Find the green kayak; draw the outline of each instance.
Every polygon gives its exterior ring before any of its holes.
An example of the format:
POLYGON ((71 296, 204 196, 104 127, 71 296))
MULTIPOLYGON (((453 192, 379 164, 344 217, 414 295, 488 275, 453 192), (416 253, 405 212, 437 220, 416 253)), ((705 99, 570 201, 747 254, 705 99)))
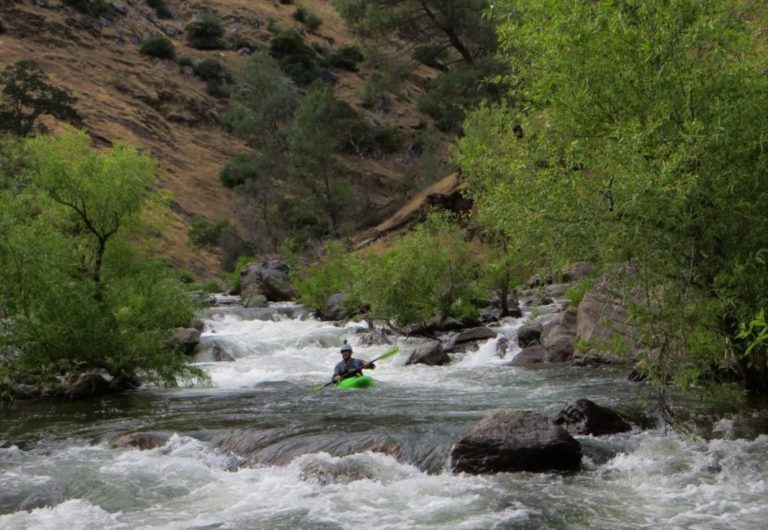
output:
POLYGON ((337 384, 336 385, 337 388, 364 388, 372 386, 374 382, 373 378, 369 376, 361 375, 363 376, 355 376, 344 379, 337 384))

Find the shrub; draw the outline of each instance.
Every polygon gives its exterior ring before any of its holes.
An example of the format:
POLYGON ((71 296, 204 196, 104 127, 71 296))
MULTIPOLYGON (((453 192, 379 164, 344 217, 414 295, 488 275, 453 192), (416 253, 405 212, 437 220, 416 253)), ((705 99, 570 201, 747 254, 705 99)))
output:
POLYGON ((349 46, 344 46, 333 52, 325 59, 324 64, 330 67, 345 69, 349 71, 357 71, 357 65, 364 60, 364 55, 358 46, 354 45, 347 45, 349 46))
POLYGON ((413 56, 415 60, 427 66, 443 71, 446 69, 443 62, 447 57, 447 49, 443 46, 428 44, 416 47, 413 53, 413 56))
POLYGON ((318 77, 318 68, 316 60, 317 55, 313 49, 305 44, 302 36, 293 31, 282 31, 275 35, 270 42, 270 55, 276 59, 284 73, 300 85, 308 85, 318 77))
POLYGON ((166 37, 162 35, 154 35, 143 41, 140 50, 141 54, 162 59, 175 59, 175 49, 171 41, 166 37))
POLYGON ((1 34, 5 33, 6 29, 4 24, 1 19, 0 22, 0 34, 1 34))
POLYGON ((191 222, 188 234, 190 242, 193 246, 200 247, 215 247, 219 245, 219 240, 224 230, 228 228, 229 224, 226 220, 219 220, 214 223, 208 223, 205 219, 198 217, 194 217, 191 222))
POLYGON ((166 19, 173 18, 173 15, 170 9, 166 4, 165 0, 147 0, 147 5, 155 10, 156 16, 161 19, 166 19))
POLYGON ((226 164, 222 169, 219 175, 221 181, 223 185, 229 188, 233 188, 243 184, 249 180, 255 180, 259 177, 256 168, 248 155, 237 155, 226 164))
POLYGON ((280 3, 284 5, 289 5, 293 3, 292 0, 280 0, 280 3))
POLYGON ((322 23, 322 19, 314 13, 309 13, 306 18, 304 23, 307 28, 311 31, 315 31, 319 28, 322 23))
MULTIPOLYGON (((337 242, 331 242, 326 245, 322 264, 310 266, 306 271, 294 272, 291 276, 292 283, 300 293, 302 303, 308 307, 319 309, 323 307, 330 296, 342 292, 348 292, 354 277, 360 265, 360 259, 357 255, 345 252, 341 244, 337 242)), ((344 304, 350 307, 362 305, 348 295, 344 304)))
POLYGON ((223 39, 225 31, 222 21, 214 15, 210 14, 206 14, 199 19, 189 23, 186 27, 187 41, 193 48, 205 50, 206 49, 217 49, 224 48, 224 43, 223 39))
POLYGON ((292 15, 293 19, 299 22, 305 22, 307 15, 307 10, 303 7, 298 7, 293 13, 292 15))
POLYGON ((213 97, 221 99, 225 99, 229 98, 230 93, 227 85, 212 80, 208 80, 206 84, 206 90, 207 94, 213 97))
POLYGON ((185 56, 177 59, 177 64, 181 67, 190 67, 194 68, 194 62, 192 58, 190 57, 185 56))
POLYGON ((213 59, 204 59, 193 65, 193 72, 195 76, 205 81, 213 81, 217 83, 225 82, 230 83, 232 80, 231 74, 227 71, 221 63, 213 59))

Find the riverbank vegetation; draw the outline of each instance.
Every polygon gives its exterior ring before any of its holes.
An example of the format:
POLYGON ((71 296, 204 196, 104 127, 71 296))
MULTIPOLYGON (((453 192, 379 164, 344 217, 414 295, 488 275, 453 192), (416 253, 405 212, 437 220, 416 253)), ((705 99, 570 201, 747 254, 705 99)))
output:
POLYGON ((66 374, 102 370, 118 380, 135 383, 137 377, 170 385, 176 384, 177 379, 202 378, 200 370, 189 366, 184 356, 168 344, 168 329, 189 323, 195 309, 188 296, 172 279, 170 268, 145 256, 154 230, 148 219, 161 220, 167 198, 150 191, 157 172, 151 159, 126 146, 118 146, 96 153, 87 134, 70 132, 58 138, 42 136, 19 143, 3 142, 0 188, 0 392, 10 398, 10 385, 28 384, 40 387, 53 386, 66 374))

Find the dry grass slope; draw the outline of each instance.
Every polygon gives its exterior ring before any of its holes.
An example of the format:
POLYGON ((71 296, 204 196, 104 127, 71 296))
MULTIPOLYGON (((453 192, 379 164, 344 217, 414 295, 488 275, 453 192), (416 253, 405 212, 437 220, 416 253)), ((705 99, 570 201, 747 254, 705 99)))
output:
MULTIPOLYGON (((239 35, 251 42, 266 46, 270 19, 286 29, 299 26, 291 17, 296 5, 284 5, 276 0, 228 0, 204 2, 167 0, 175 18, 159 20, 144 0, 123 0, 110 2, 121 12, 111 20, 86 16, 56 0, 0 1, 0 17, 7 31, 0 36, 0 69, 21 59, 35 59, 55 84, 71 91, 79 100, 76 106, 95 145, 106 146, 116 142, 130 144, 153 156, 162 170, 158 186, 173 193, 173 222, 164 230, 157 253, 205 278, 219 272, 218 257, 211 252, 191 248, 187 242, 187 223, 193 214, 211 221, 225 218, 238 225, 233 215, 235 195, 220 184, 218 174, 223 165, 235 154, 246 149, 240 140, 226 133, 216 122, 227 103, 207 95, 205 84, 172 61, 149 58, 138 53, 142 40, 154 34, 163 33, 174 43, 177 57, 214 58, 235 72, 246 59, 233 50, 202 51, 189 48, 185 41, 184 26, 205 9, 213 9, 223 19, 228 33, 239 35)), ((378 160, 351 159, 349 163, 358 175, 373 182, 391 181, 412 188, 415 163, 393 156, 378 160)), ((328 0, 302 1, 302 5, 323 19, 317 34, 307 34, 307 40, 331 47, 353 43, 328 0)), ((399 89, 393 112, 369 114, 372 119, 410 132, 423 119, 414 109, 414 95, 418 90, 418 81, 399 89)), ((337 94, 351 102, 358 98, 368 73, 340 73, 337 94)), ((381 186, 382 192, 393 187, 381 186)))

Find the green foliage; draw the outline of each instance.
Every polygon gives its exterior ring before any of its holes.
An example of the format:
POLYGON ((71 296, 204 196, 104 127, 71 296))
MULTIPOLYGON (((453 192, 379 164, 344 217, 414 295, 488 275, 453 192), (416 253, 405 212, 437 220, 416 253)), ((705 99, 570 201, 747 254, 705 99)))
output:
POLYGON ((298 6, 294 11, 292 15, 293 19, 299 22, 305 22, 308 13, 306 9, 302 6, 298 6))
POLYGON ((423 64, 439 70, 446 70, 444 63, 447 58, 448 58, 447 49, 443 46, 432 44, 425 44, 416 47, 413 52, 413 56, 415 60, 423 64))
MULTIPOLYGON (((0 101, 0 133, 6 132, 18 136, 28 136, 34 132, 37 119, 42 115, 49 115, 61 120, 73 123, 78 123, 80 118, 73 106, 77 100, 67 91, 49 84, 44 73, 34 61, 28 60, 23 60, 7 67, 3 72, 1 82, 3 86, 0 101)), ((38 125, 37 130, 44 131, 44 126, 38 125)))
POLYGON ((357 71, 357 65, 364 60, 365 57, 359 47, 355 45, 346 45, 332 52, 323 62, 324 65, 334 68, 339 68, 351 71, 357 71))
POLYGON ((445 132, 459 132, 466 113, 481 104, 499 103, 508 96, 508 84, 499 82, 498 77, 508 69, 495 57, 486 57, 469 64, 459 66, 435 78, 422 96, 418 100, 419 109, 434 119, 438 129, 445 132))
MULTIPOLYGON (((337 242, 332 242, 325 245, 323 263, 310 266, 307 270, 293 272, 291 276, 292 283, 300 293, 302 302, 305 306, 319 309, 323 308, 330 296, 342 292, 350 293, 350 287, 360 270, 361 260, 356 254, 347 253, 341 244, 337 242)), ((346 301, 350 307, 359 306, 359 301, 348 295, 346 301)))
POLYGON ((222 169, 219 176, 222 183, 225 187, 232 188, 243 185, 247 180, 258 180, 258 172, 251 158, 246 155, 237 155, 227 163, 222 169))
POLYGON ((225 29, 221 20, 213 14, 205 14, 199 19, 189 23, 186 27, 186 34, 189 45, 194 48, 203 50, 216 49, 220 49, 225 47, 223 37, 224 39, 225 29))
POLYGON ((583 280, 574 285, 571 286, 566 289, 565 296, 572 307, 578 307, 587 292, 591 290, 594 285, 594 280, 590 279, 586 280, 583 280))
MULTIPOLYGON (((764 74, 768 50, 758 42, 762 27, 756 16, 766 6, 705 0, 598 2, 561 2, 538 0, 525 3, 503 1, 496 4, 501 44, 514 77, 508 82, 520 88, 525 108, 494 107, 477 110, 464 125, 465 134, 458 159, 474 193, 481 221, 515 243, 522 259, 534 264, 560 263, 585 258, 604 264, 627 264, 623 280, 628 293, 643 294, 630 310, 649 352, 648 365, 657 381, 695 382, 730 363, 723 344, 734 343, 734 358, 741 358, 737 323, 750 321, 768 301, 765 265, 757 259, 768 229, 768 192, 756 176, 766 174, 768 162, 764 147, 768 124, 764 111, 768 102, 768 79, 764 74)), ((745 366, 747 385, 754 387, 760 376, 745 366)))
POLYGON ((465 232, 446 214, 432 213, 426 222, 397 241, 391 250, 380 256, 371 256, 366 259, 356 280, 356 293, 370 304, 373 315, 391 317, 399 327, 421 327, 451 317, 459 318, 476 315, 477 309, 473 303, 478 298, 477 265, 473 259, 470 245, 465 240, 465 232))
POLYGON ((450 49, 462 62, 471 63, 479 57, 491 55, 496 51, 496 41, 494 29, 495 22, 493 18, 484 16, 490 7, 488 0, 406 0, 394 2, 390 0, 334 0, 333 4, 348 24, 353 33, 365 39, 390 39, 394 35, 404 41, 419 45, 428 45, 450 49))
POLYGON ((185 56, 181 57, 179 57, 176 61, 177 64, 181 67, 188 67, 193 68, 194 66, 194 61, 191 57, 185 56))
POLYGON ((67 372, 103 368, 114 376, 130 378, 138 374, 149 380, 176 385, 176 378, 203 377, 202 372, 189 366, 183 355, 166 344, 168 329, 188 323, 194 308, 165 265, 148 259, 135 241, 148 241, 148 228, 142 221, 142 212, 154 201, 149 189, 156 175, 152 161, 131 148, 119 146, 97 153, 91 149, 86 133, 69 133, 58 139, 41 136, 25 143, 28 171, 24 175, 26 185, 16 192, 0 189, 0 315, 4 320, 4 331, 0 336, 0 351, 10 347, 20 354, 9 360, 1 375, 19 382, 46 383, 67 372))
POLYGON ((212 223, 207 222, 206 220, 200 217, 195 217, 190 221, 189 238, 191 244, 198 247, 214 247, 218 246, 221 237, 223 233, 229 226, 228 220, 218 220, 212 223))
POLYGON ((313 13, 309 13, 306 18, 304 23, 308 30, 312 32, 316 31, 322 24, 322 19, 317 15, 313 13))
POLYGON ((302 36, 294 31, 280 31, 274 35, 270 42, 270 55, 277 60, 283 72, 301 86, 306 86, 316 79, 319 73, 316 53, 310 46, 306 45, 302 36))
POLYGON ((167 4, 165 0, 147 0, 146 2, 148 6, 154 9, 156 16, 160 19, 166 19, 173 18, 173 14, 167 4))
POLYGON ((6 32, 6 28, 4 23, 1 19, 0 22, 0 35, 5 33, 6 32))
POLYGON ((193 72, 195 76, 205 81, 212 81, 218 83, 229 82, 233 81, 231 75, 221 63, 214 59, 203 59, 193 65, 193 72))
POLYGON ((172 42, 168 38, 163 35, 158 34, 150 37, 144 40, 140 48, 140 53, 145 55, 162 59, 168 59, 173 60, 175 57, 175 49, 172 42))
POLYGON ((70 6, 84 14, 95 16, 109 15, 114 13, 113 7, 103 0, 63 0, 63 4, 70 6))

